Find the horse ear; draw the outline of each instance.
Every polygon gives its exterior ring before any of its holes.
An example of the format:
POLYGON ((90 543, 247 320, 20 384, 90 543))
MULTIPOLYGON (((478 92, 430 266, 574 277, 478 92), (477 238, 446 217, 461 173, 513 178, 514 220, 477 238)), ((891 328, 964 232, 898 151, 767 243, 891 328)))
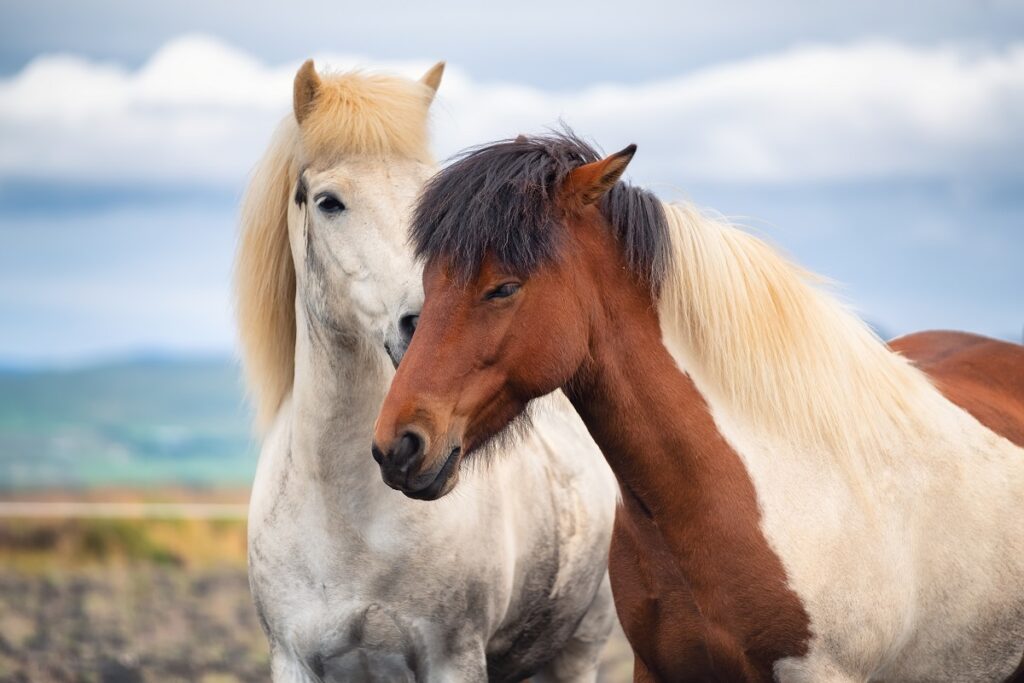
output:
POLYGON ((444 61, 440 61, 432 67, 420 78, 420 82, 427 86, 431 91, 430 97, 432 101, 435 94, 440 85, 446 64, 444 61))
POLYGON ((570 172, 566 181, 566 192, 576 197, 581 204, 586 205, 596 202, 618 181, 636 152, 636 145, 632 144, 621 150, 601 160, 579 166, 570 172))
POLYGON ((313 110, 315 102, 321 86, 321 81, 315 69, 313 59, 308 59, 302 64, 295 77, 293 93, 293 107, 296 120, 301 125, 313 110))

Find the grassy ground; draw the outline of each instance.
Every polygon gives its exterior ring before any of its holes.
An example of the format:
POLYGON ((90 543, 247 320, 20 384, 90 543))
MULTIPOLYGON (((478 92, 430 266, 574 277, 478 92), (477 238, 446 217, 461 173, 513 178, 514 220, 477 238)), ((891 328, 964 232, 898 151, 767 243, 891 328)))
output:
MULTIPOLYGON (((108 682, 113 683, 196 681, 203 683, 268 681, 267 647, 250 601, 245 566, 245 522, 229 520, 0 520, 0 681, 108 682)), ((630 651, 620 635, 608 646, 600 680, 605 683, 631 680, 630 651)))

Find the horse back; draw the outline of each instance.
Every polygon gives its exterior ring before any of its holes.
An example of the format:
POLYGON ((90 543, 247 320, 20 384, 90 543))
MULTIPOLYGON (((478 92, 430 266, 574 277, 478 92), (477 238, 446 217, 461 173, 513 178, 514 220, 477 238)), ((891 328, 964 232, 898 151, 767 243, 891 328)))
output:
POLYGON ((930 377, 940 391, 951 401, 968 412, 986 427, 1019 446, 1024 447, 1024 346, 967 333, 943 331, 927 331, 904 336, 889 342, 890 348, 907 358, 930 377))

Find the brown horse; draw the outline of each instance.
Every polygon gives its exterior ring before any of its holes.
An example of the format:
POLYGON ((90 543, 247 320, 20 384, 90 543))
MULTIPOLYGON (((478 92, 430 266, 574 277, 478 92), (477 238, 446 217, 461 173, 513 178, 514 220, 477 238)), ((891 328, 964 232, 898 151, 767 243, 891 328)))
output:
POLYGON ((669 205, 618 180, 635 152, 633 146, 603 159, 571 133, 504 142, 472 151, 433 178, 421 197, 411 230, 414 246, 425 262, 425 303, 414 338, 396 376, 375 427, 375 453, 404 475, 394 485, 419 498, 438 498, 455 488, 461 464, 521 417, 531 400, 561 387, 611 464, 623 491, 610 558, 617 610, 635 652, 637 681, 996 681, 1019 675, 1024 634, 1024 347, 952 333, 930 333, 902 339, 889 349, 858 320, 763 242, 685 206, 669 205))

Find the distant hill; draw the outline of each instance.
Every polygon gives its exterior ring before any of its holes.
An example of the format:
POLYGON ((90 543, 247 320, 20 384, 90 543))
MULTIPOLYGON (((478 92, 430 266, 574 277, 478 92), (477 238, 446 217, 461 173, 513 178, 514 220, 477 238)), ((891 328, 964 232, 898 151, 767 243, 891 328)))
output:
POLYGON ((0 490, 29 488, 163 485, 236 486, 251 483, 256 463, 256 446, 252 438, 237 365, 228 358, 190 359, 140 358, 69 370, 0 370, 0 490))

